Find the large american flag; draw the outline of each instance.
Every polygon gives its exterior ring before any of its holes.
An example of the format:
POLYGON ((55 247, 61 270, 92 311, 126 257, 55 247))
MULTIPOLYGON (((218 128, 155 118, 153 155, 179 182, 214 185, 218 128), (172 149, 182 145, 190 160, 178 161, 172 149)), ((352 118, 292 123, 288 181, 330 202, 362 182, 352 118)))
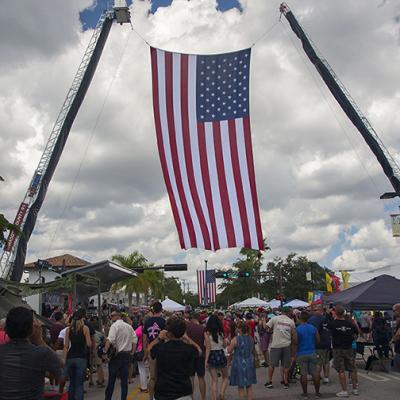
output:
POLYGON ((256 188, 251 139, 249 112, 249 83, 250 49, 225 54, 211 55, 193 55, 174 53, 151 48, 153 95, 153 104, 158 147, 161 164, 181 247, 185 249, 193 247, 215 250, 222 248, 243 247, 263 250, 263 242, 256 188))
POLYGON ((215 270, 206 270, 208 271, 201 270, 197 270, 197 284, 198 288, 199 304, 208 304, 216 302, 216 285, 215 270), (207 289, 207 302, 205 303, 204 301, 206 294, 207 289), (205 284, 208 287, 205 290, 205 284))

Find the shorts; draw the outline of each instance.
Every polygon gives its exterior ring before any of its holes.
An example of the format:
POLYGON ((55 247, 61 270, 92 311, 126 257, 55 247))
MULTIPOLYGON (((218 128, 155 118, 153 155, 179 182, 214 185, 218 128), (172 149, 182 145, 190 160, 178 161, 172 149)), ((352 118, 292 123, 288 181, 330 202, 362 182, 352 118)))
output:
POLYGON ((191 376, 195 376, 196 375, 199 377, 204 377, 205 375, 205 357, 203 356, 197 356, 195 359, 194 366, 194 370, 191 376))
POLYGON ((316 373, 317 361, 317 355, 318 354, 314 353, 313 354, 303 355, 301 355, 297 357, 297 361, 300 367, 301 373, 301 375, 313 375, 316 373))
POLYGON ((370 328, 368 327, 361 327, 361 329, 362 333, 367 334, 370 332, 370 328))
POLYGON ((333 349, 333 365, 335 369, 339 372, 342 372, 347 371, 351 372, 355 370, 355 359, 353 349, 333 349))
POLYGON ((227 359, 225 355, 225 353, 223 349, 219 350, 211 350, 207 361, 209 368, 212 368, 221 369, 227 366, 227 359))
POLYGON ((317 365, 321 365, 320 366, 324 365, 329 364, 330 360, 330 356, 331 350, 329 349, 317 349, 316 351, 317 361, 317 365))
POLYGON ((272 367, 279 367, 280 363, 283 368, 290 368, 291 364, 291 346, 286 346, 288 347, 276 348, 270 348, 270 363, 272 367))

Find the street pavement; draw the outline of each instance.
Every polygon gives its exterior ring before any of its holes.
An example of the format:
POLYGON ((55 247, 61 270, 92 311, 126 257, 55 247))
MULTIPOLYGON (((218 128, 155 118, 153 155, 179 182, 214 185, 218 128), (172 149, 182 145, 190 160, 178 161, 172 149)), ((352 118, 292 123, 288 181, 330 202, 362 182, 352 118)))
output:
MULTIPOLYGON (((358 371, 359 379, 359 396, 350 395, 350 398, 354 400, 400 400, 400 374, 380 372, 376 371, 367 373, 361 366, 358 371)), ((257 369, 257 385, 253 386, 254 390, 254 400, 302 400, 300 382, 291 383, 289 389, 284 389, 279 382, 280 378, 277 370, 274 375, 274 388, 267 390, 264 386, 266 379, 267 368, 261 367, 257 369)), ((337 398, 335 393, 340 390, 336 372, 332 369, 331 374, 331 382, 326 385, 321 385, 322 399, 332 399, 337 398)), ((128 400, 149 400, 148 394, 140 392, 138 384, 138 378, 135 378, 134 384, 129 385, 129 391, 128 400)), ((104 389, 91 388, 87 388, 86 400, 104 400, 104 389)), ((237 389, 233 387, 228 387, 225 400, 238 400, 237 389)), ((119 382, 117 379, 113 399, 120 400, 119 382)), ((309 399, 315 399, 313 387, 309 381, 309 399)), ((207 375, 207 400, 211 398, 210 391, 210 381, 207 375)), ((197 391, 194 400, 200 400, 197 391)))

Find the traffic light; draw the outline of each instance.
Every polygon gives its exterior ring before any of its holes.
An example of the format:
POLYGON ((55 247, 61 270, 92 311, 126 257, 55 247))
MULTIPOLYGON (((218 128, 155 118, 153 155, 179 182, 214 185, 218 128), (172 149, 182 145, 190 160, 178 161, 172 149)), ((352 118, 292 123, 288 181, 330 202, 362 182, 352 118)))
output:
POLYGON ((227 272, 221 271, 217 271, 214 273, 214 277, 217 278, 227 279, 229 277, 229 273, 227 272))
POLYGON ((246 271, 239 271, 237 275, 238 275, 239 278, 250 278, 252 274, 250 273, 252 272, 246 271))
POLYGON ((187 264, 165 264, 164 267, 164 271, 187 271, 187 264))

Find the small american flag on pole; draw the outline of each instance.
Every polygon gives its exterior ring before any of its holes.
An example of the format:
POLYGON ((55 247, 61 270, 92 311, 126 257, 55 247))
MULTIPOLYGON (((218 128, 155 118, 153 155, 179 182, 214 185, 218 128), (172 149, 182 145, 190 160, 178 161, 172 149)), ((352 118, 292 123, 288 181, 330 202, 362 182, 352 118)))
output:
POLYGON ((264 250, 256 187, 252 150, 249 111, 249 85, 250 49, 225 54, 211 55, 193 55, 174 53, 151 48, 153 99, 154 114, 159 154, 164 178, 172 209, 181 247, 185 249, 193 247, 214 250, 222 248, 242 247, 264 250))
POLYGON ((214 274, 216 270, 206 270, 208 271, 201 270, 197 270, 197 280, 199 300, 199 304, 208 304, 216 302, 216 279, 214 274), (204 301, 205 298, 207 298, 207 302, 204 301), (203 278, 206 277, 206 279, 203 278))

